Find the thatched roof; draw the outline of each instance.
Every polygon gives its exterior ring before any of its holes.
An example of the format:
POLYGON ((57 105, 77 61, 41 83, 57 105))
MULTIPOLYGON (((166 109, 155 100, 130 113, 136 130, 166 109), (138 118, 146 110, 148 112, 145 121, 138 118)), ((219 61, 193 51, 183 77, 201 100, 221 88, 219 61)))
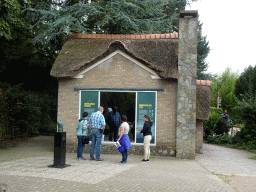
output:
POLYGON ((152 69, 162 78, 177 79, 178 61, 178 34, 164 34, 160 35, 156 34, 152 35, 96 35, 76 34, 74 35, 70 35, 68 41, 63 46, 51 70, 51 75, 58 78, 73 77, 80 71, 90 66, 117 50, 120 50, 152 69))
POLYGON ((197 105, 196 112, 196 118, 202 120, 207 120, 209 116, 210 112, 210 106, 211 102, 210 93, 210 89, 211 81, 201 80, 197 80, 197 85, 196 90, 197 96, 196 107, 197 105))
MULTIPOLYGON (((178 79, 178 34, 166 34, 136 35, 108 35, 104 34, 100 35, 90 34, 76 34, 72 35, 69 35, 69 39, 63 46, 52 68, 51 75, 58 78, 73 77, 77 75, 82 70, 90 66, 106 57, 115 51, 120 50, 142 63, 156 72, 161 78, 172 79, 178 79)), ((208 119, 210 112, 210 81, 201 80, 197 80, 197 103, 196 118, 202 120, 208 119)))

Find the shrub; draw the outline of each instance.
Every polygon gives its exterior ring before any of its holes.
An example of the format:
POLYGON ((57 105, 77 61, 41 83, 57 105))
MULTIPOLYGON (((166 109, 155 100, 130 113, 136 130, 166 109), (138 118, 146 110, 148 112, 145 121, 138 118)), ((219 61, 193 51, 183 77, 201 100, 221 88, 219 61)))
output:
POLYGON ((222 109, 219 109, 211 107, 211 114, 209 115, 209 119, 204 121, 204 124, 203 124, 205 132, 205 135, 221 135, 225 133, 228 133, 229 129, 229 128, 224 122, 220 115, 222 113, 222 109))
POLYGON ((39 93, 27 92, 23 91, 16 94, 16 98, 19 105, 17 105, 15 114, 15 118, 20 129, 20 133, 27 136, 31 136, 36 135, 40 132, 41 133, 51 133, 55 131, 56 130, 56 126, 54 128, 54 123, 56 124, 56 121, 54 122, 54 119, 51 114, 56 110, 56 109, 53 103, 55 102, 50 99, 49 99, 48 95, 39 93))
POLYGON ((255 94, 245 94, 245 95, 242 100, 238 102, 238 106, 235 108, 240 115, 241 120, 244 124, 244 126, 241 130, 240 137, 243 142, 247 144, 245 145, 256 145, 256 98, 255 94))

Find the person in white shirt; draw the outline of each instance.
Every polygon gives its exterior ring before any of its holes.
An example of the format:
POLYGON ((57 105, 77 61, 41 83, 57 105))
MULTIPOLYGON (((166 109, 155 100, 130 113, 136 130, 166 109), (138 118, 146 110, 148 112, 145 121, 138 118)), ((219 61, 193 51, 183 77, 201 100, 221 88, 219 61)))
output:
POLYGON ((121 145, 118 149, 121 154, 122 152, 122 161, 119 163, 124 164, 127 162, 128 154, 128 149, 131 149, 131 145, 130 140, 128 135, 130 128, 129 124, 127 122, 127 116, 123 115, 122 114, 121 120, 122 124, 120 125, 117 138, 117 143, 118 141, 121 145))

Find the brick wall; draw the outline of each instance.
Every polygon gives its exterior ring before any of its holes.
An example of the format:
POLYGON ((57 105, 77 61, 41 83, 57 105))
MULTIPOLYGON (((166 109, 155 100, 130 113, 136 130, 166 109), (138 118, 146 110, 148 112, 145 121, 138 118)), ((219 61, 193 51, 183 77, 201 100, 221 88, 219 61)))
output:
MULTIPOLYGON (((163 154, 175 156, 174 151, 176 147, 176 128, 177 98, 177 81, 173 80, 153 79, 151 77, 151 73, 134 63, 130 60, 119 54, 117 54, 97 66, 86 73, 82 79, 59 79, 59 86, 58 109, 58 120, 62 119, 64 126, 64 131, 67 132, 67 151, 72 151, 77 142, 75 126, 79 117, 79 91, 74 91, 74 87, 101 88, 163 88, 165 92, 157 92, 157 114, 156 137, 156 146, 152 148, 152 152, 159 155, 163 154)), ((141 151, 134 146, 132 151, 136 152, 141 151)), ((102 153, 104 153, 104 147, 102 147, 102 153)))

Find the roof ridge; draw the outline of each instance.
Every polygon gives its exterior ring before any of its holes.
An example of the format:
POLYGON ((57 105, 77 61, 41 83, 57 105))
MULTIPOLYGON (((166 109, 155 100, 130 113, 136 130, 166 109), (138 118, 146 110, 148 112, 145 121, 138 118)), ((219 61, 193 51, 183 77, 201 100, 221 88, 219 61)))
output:
POLYGON ((178 33, 174 33, 156 34, 120 34, 89 34, 75 33, 73 34, 69 34, 68 37, 71 38, 95 38, 100 39, 98 38, 107 39, 173 39, 178 38, 178 33))
POLYGON ((197 85, 204 85, 211 86, 212 82, 209 80, 196 80, 197 85))

